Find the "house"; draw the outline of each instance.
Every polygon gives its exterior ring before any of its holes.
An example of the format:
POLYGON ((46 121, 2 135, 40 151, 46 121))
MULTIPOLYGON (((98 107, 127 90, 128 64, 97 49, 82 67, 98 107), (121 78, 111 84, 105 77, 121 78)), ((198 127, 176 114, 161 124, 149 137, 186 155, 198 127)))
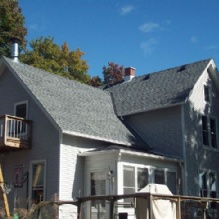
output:
MULTIPOLYGON (((135 69, 127 67, 125 80, 114 85, 107 85, 99 89, 57 76, 39 69, 21 63, 17 60, 2 57, 0 61, 0 126, 0 154, 5 184, 12 184, 16 187, 8 194, 10 209, 29 206, 43 200, 51 200, 54 196, 61 200, 72 200, 76 197, 94 195, 123 194, 136 192, 150 183, 166 184, 173 194, 218 197, 219 157, 218 133, 219 91, 218 71, 212 59, 205 60, 141 76, 135 77, 135 69)), ((108 203, 101 202, 88 202, 83 207, 83 214, 85 218, 103 218, 109 211, 108 203)), ((59 206, 59 218, 76 218, 77 209, 68 205, 59 206)), ((134 210, 126 206, 133 200, 123 199, 117 211, 125 211, 132 215, 134 210)))

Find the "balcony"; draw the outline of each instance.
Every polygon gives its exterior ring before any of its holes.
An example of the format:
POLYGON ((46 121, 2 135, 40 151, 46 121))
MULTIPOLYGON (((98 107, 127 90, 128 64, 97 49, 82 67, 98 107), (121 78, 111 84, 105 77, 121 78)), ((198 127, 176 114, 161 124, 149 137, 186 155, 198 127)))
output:
POLYGON ((14 116, 6 115, 2 116, 0 116, 0 152, 5 151, 15 150, 18 149, 26 149, 30 148, 31 142, 31 127, 32 129, 31 121, 26 119, 14 116))

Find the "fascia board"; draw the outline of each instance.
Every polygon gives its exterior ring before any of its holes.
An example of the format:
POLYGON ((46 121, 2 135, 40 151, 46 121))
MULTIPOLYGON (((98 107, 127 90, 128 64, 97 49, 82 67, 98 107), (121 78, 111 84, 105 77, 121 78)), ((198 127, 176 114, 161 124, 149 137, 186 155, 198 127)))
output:
POLYGON ((216 74, 218 74, 216 70, 216 66, 213 60, 214 59, 211 59, 204 70, 203 71, 199 78, 194 85, 192 90, 190 92, 185 102, 187 102, 190 98, 193 92, 199 84, 202 79, 202 76, 203 78, 205 72, 208 71, 209 68, 211 75, 215 75, 216 76, 212 77, 216 85, 216 86, 218 89, 219 91, 219 82, 218 78, 219 76, 216 74), (217 76, 217 81, 216 79, 217 76))

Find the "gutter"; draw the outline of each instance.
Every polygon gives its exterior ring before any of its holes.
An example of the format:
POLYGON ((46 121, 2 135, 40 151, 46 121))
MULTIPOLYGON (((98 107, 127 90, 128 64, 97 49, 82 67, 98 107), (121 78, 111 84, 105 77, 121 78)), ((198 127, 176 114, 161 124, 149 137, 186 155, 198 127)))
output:
POLYGON ((73 136, 81 137, 89 139, 102 141, 110 143, 118 144, 128 146, 132 146, 132 144, 127 142, 114 140, 101 137, 94 136, 92 135, 84 134, 77 132, 70 131, 64 130, 63 129, 62 133, 65 134, 73 136))
POLYGON ((120 158, 123 155, 129 155, 148 158, 159 160, 169 161, 178 163, 182 163, 183 161, 183 160, 176 158, 165 157, 163 156, 146 153, 138 152, 129 151, 122 149, 111 149, 113 150, 105 151, 106 150, 100 151, 89 151, 77 154, 79 155, 77 156, 91 156, 99 154, 101 155, 102 154, 106 155, 106 153, 111 154, 115 153, 120 155, 120 158))

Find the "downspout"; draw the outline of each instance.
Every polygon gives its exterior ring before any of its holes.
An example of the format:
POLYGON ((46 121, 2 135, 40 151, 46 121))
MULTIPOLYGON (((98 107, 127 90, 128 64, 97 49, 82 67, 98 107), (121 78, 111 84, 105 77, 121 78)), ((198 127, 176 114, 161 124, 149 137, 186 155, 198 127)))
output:
MULTIPOLYGON (((120 188, 119 185, 120 187, 119 182, 120 181, 118 177, 120 177, 118 176, 122 174, 119 174, 119 170, 122 168, 120 168, 121 164, 120 166, 121 158, 121 153, 119 150, 118 156, 116 162, 116 177, 115 175, 116 181, 116 186, 115 193, 113 194, 118 195, 119 193, 119 189, 120 188)), ((114 214, 118 214, 118 208, 114 208, 114 214)))
MULTIPOLYGON (((58 169, 59 173, 58 176, 59 178, 58 183, 59 181, 58 192, 57 190, 58 199, 60 200, 62 199, 61 194, 61 187, 62 189, 61 181, 62 183, 61 176, 61 165, 62 161, 61 156, 62 158, 61 149, 62 146, 61 146, 63 142, 63 134, 61 130, 59 130, 59 171, 58 169)), ((59 217, 57 218, 61 217, 60 205, 57 210, 59 212, 56 212, 56 215, 59 217)))
POLYGON ((116 191, 117 196, 119 193, 119 182, 118 178, 119 174, 117 173, 119 173, 119 169, 120 165, 119 165, 121 161, 121 152, 119 152, 118 155, 117 161, 116 164, 117 162, 116 169, 117 169, 116 173, 117 171, 116 176, 116 180, 117 178, 116 183, 117 186, 116 191))
POLYGON ((186 150, 185 139, 186 141, 185 130, 185 120, 184 109, 184 105, 181 105, 181 115, 182 131, 182 144, 183 156, 184 164, 183 166, 181 162, 181 166, 180 164, 182 172, 183 178, 183 195, 188 195, 188 181, 187 176, 188 178, 187 169, 187 163, 186 150))

